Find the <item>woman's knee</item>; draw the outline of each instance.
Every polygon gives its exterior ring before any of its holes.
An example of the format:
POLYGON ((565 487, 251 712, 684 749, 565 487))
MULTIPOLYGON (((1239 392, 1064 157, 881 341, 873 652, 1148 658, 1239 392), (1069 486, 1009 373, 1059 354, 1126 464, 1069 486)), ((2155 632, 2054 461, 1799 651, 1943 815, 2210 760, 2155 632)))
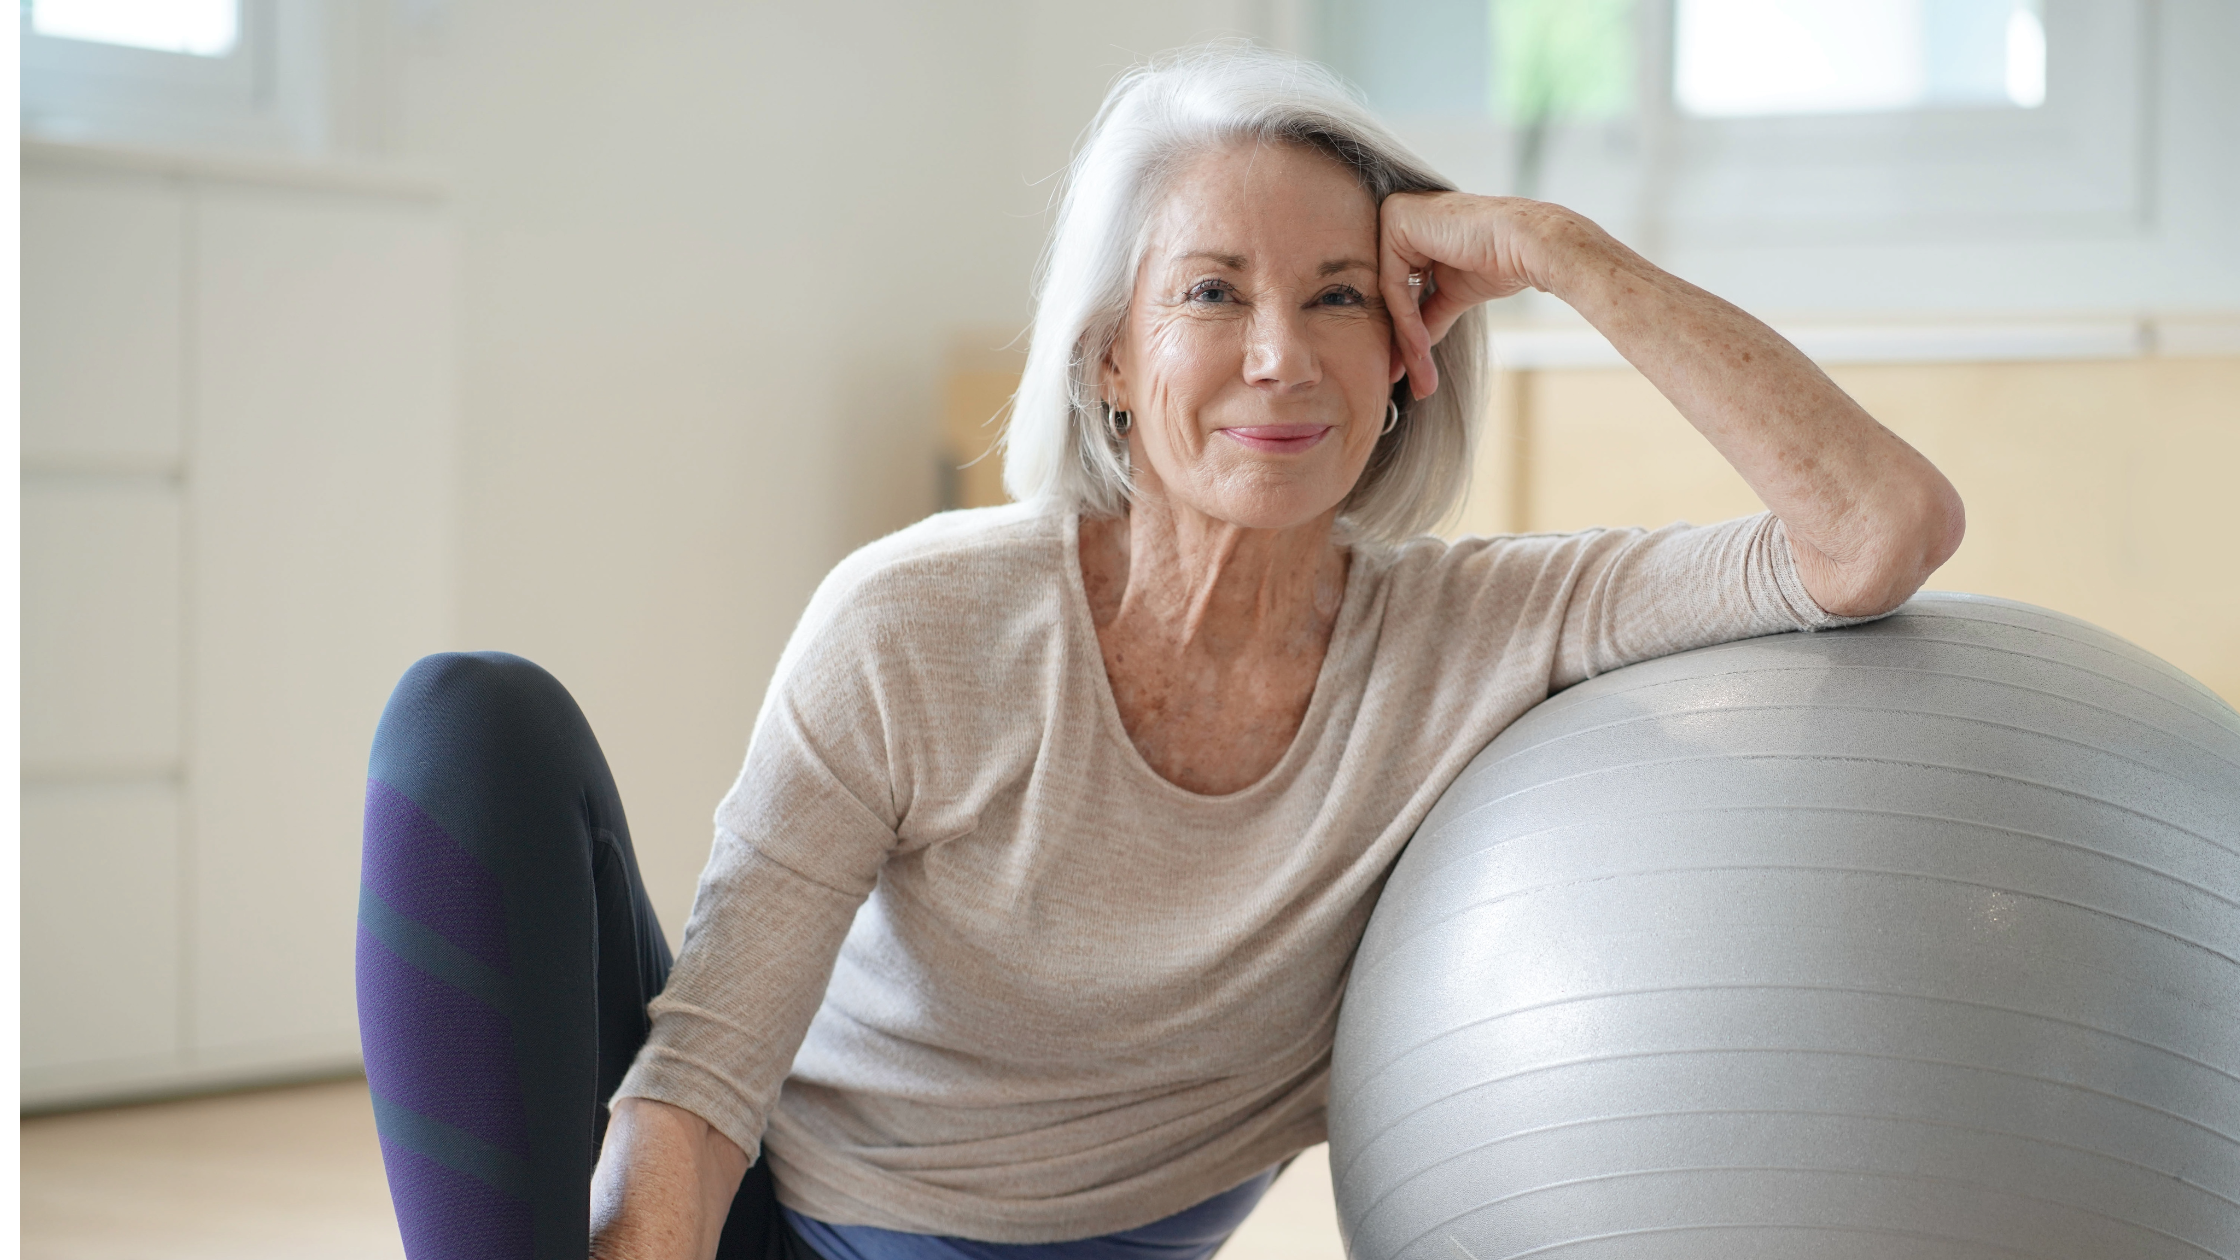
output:
POLYGON ((596 832, 604 826, 624 835, 610 773, 587 723, 569 693, 551 674, 522 657, 493 652, 437 654, 417 662, 400 680, 385 711, 370 757, 364 853, 367 872, 420 862, 434 834, 443 839, 434 849, 463 851, 508 889, 507 903, 534 907, 529 917, 551 918, 563 938, 578 928, 568 922, 569 909, 592 901, 596 832))
POLYGON ((574 709, 574 703, 557 679, 535 663, 507 652, 443 652, 423 657, 407 670, 395 688, 395 697, 431 711, 450 713, 533 712, 540 709, 574 709))
POLYGON ((385 709, 373 747, 371 774, 403 788, 400 778, 418 781, 461 774, 507 777, 526 771, 536 778, 578 769, 577 762, 599 762, 597 745, 578 706, 560 682, 543 668, 521 657, 501 652, 431 654, 413 665, 399 681, 385 709))
POLYGON ((383 735, 398 723, 452 733, 530 739, 572 732, 584 722, 578 706, 555 676, 525 658, 502 652, 454 652, 430 655, 415 663, 399 680, 383 716, 383 735))

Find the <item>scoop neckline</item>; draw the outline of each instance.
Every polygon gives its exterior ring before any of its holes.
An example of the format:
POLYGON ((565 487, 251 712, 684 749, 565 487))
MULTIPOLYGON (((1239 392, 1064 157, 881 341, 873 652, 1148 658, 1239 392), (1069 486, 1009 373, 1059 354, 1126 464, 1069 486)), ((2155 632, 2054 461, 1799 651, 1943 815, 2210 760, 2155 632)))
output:
POLYGON ((1151 767, 1127 731, 1118 706, 1088 603, 1080 551, 1081 513, 1073 509, 1061 517, 1066 572, 1064 578, 1069 645, 1075 653, 1085 653, 1085 669, 1092 676, 1104 730, 1136 773, 1161 789, 1191 803, 1208 804, 1233 803, 1269 790, 1270 785, 1289 778, 1296 762, 1308 755, 1306 733, 1318 728, 1332 700, 1332 675, 1342 647, 1351 646, 1363 585, 1363 548, 1347 546, 1345 584, 1338 615, 1327 643, 1307 709, 1282 757, 1259 778, 1236 791, 1219 794, 1198 793, 1175 783, 1151 767))

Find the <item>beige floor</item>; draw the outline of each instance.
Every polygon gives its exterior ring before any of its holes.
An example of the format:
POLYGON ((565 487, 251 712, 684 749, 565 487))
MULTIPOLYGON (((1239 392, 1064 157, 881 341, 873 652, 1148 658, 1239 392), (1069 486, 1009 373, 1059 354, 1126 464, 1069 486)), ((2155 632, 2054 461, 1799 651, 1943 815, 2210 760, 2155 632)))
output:
MULTIPOLYGON (((25 1120, 22 1126, 22 1255, 29 1260, 393 1260, 402 1255, 389 1207, 364 1084, 345 1082, 25 1120)), ((1324 1148, 1317 1147, 1294 1164, 1222 1254, 1222 1260, 1340 1260, 1324 1148)))
POLYGON ((283 1260, 392 1260, 403 1255, 390 1212, 365 1086, 359 1081, 296 1087, 189 1101, 29 1119, 22 1124, 22 1243, 26 1260, 283 1260))

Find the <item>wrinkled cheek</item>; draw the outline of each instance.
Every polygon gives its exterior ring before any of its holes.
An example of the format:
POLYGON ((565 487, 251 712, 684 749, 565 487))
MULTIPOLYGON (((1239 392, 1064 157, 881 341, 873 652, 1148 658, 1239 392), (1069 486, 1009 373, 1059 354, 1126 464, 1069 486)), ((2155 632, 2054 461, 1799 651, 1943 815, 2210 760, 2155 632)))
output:
POLYGON ((1151 325, 1141 343, 1144 352, 1142 394, 1139 404, 1182 451, 1194 451, 1203 444, 1193 428, 1197 411, 1219 393, 1225 381, 1241 372, 1241 341, 1235 325, 1177 318, 1151 325))
POLYGON ((1352 380, 1369 383, 1372 388, 1380 388, 1389 369, 1396 347, 1387 324, 1365 324, 1329 338, 1322 352, 1325 364, 1352 380))
POLYGON ((1241 330, 1236 321, 1207 321, 1176 317, 1159 321, 1149 328, 1144 339, 1147 365, 1154 373, 1178 383, 1224 376, 1233 369, 1241 370, 1243 348, 1241 330))

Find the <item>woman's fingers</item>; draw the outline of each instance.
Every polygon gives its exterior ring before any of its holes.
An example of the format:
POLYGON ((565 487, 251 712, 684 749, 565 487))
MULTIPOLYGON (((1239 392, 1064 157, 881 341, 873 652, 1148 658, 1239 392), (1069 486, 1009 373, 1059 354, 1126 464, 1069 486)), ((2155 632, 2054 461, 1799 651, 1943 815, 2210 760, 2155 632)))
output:
POLYGON ((1491 230, 1489 200, 1455 193, 1402 194, 1388 196, 1380 208, 1381 281, 1392 316, 1395 342, 1406 365, 1414 398, 1425 398, 1437 388, 1438 372, 1430 351, 1466 309, 1485 299, 1488 278, 1475 274, 1492 253, 1483 240, 1491 230), (1416 285, 1406 283, 1411 273, 1422 282, 1416 285))
POLYGON ((1455 296, 1442 288, 1424 304, 1419 313, 1430 343, 1434 345, 1442 341, 1462 314, 1475 304, 1455 296))
POLYGON ((1380 286, 1392 324, 1395 347, 1408 378, 1413 396, 1420 399, 1436 388, 1436 368, 1430 357, 1432 341, 1420 309, 1424 293, 1434 286, 1434 274, 1430 259, 1419 255, 1411 259, 1401 247, 1402 235, 1388 228, 1380 233, 1380 286), (1416 286, 1407 282, 1412 274, 1420 281, 1416 286))
POLYGON ((1526 261, 1534 214, 1568 213, 1542 203, 1457 193, 1400 193, 1386 198, 1380 209, 1381 282, 1393 314, 1394 337, 1417 398, 1427 396, 1438 384, 1430 349, 1448 334, 1462 314, 1477 304, 1533 286, 1526 261), (1427 282, 1419 288, 1405 284, 1409 272, 1419 273, 1427 282))

